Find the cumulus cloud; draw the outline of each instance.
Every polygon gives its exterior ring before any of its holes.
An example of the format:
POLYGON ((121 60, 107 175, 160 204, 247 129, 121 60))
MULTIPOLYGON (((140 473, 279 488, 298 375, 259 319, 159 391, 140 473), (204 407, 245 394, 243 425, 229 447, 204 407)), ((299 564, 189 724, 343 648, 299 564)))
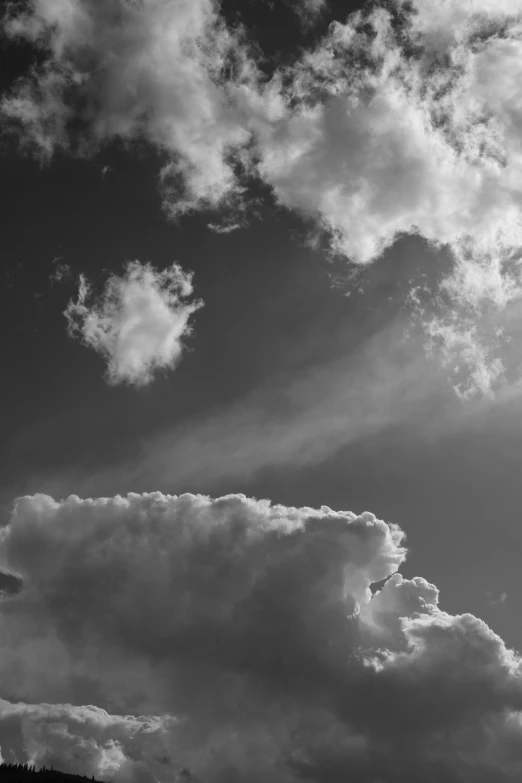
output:
MULTIPOLYGON (((452 268, 448 275, 444 262, 434 272, 422 311, 422 325, 436 333, 448 366, 469 372, 466 382, 454 380, 464 397, 493 391, 519 368, 506 365, 502 340, 488 330, 490 316, 521 297, 519 248, 522 243, 521 185, 522 164, 520 80, 522 76, 522 6, 520 1, 398 0, 359 11, 331 25, 326 36, 294 61, 265 78, 240 32, 227 29, 211 0, 172 3, 165 0, 147 0, 141 4, 84 0, 33 0, 9 14, 4 26, 8 36, 30 40, 43 51, 43 64, 18 82, 2 102, 5 119, 24 129, 21 137, 49 155, 55 147, 85 152, 112 138, 147 140, 168 156, 161 176, 169 209, 176 214, 198 207, 215 207, 248 199, 241 172, 260 178, 271 189, 278 203, 307 217, 313 230, 325 232, 332 251, 363 267, 373 261, 404 234, 417 235, 450 253, 452 268)), ((299 5, 319 12, 323 4, 311 0, 299 5)))
POLYGON ((189 318, 203 304, 200 300, 186 301, 193 292, 192 275, 185 272, 176 264, 160 272, 151 265, 134 261, 127 264, 123 276, 111 275, 106 282, 102 293, 97 296, 93 294, 91 284, 81 275, 77 301, 70 301, 64 313, 68 323, 68 333, 102 355, 107 361, 107 379, 110 384, 125 382, 137 386, 143 386, 151 382, 156 371, 163 369, 171 369, 179 362, 183 348, 183 337, 190 334, 189 318))
POLYGON ((18 83, 2 103, 3 118, 22 130, 22 141, 49 159, 57 149, 85 154, 114 137, 126 142, 142 139, 152 144, 167 158, 160 176, 169 210, 176 215, 201 206, 214 206, 225 199, 233 199, 238 187, 234 170, 234 150, 245 142, 247 133, 237 120, 222 83, 222 72, 229 62, 241 60, 241 45, 219 18, 213 0, 147 0, 141 3, 87 0, 29 0, 23 9, 9 10, 3 27, 10 38, 28 40, 42 51, 44 64, 18 83))
POLYGON ((11 757, 17 758, 19 753, 28 757, 28 762, 38 767, 55 765, 63 771, 75 774, 100 776, 104 779, 145 781, 157 779, 155 774, 167 763, 165 740, 172 718, 151 716, 109 715, 105 710, 92 706, 76 706, 69 704, 40 704, 12 703, 0 698, 0 732, 3 748, 7 747, 4 739, 9 737, 11 757))
MULTIPOLYGON (((275 75, 262 94, 252 90, 247 99, 253 111, 259 175, 271 185, 280 204, 316 219, 329 236, 332 250, 363 266, 378 257, 402 234, 418 234, 437 247, 450 249, 453 260, 452 272, 435 274, 430 289, 430 302, 436 296, 436 308, 426 310, 424 322, 437 330, 454 362, 462 360, 458 335, 475 327, 473 371, 483 379, 478 385, 472 375, 465 393, 494 388, 506 368, 499 367, 502 345, 487 331, 488 314, 518 299, 522 293, 518 250, 522 241, 520 114, 518 90, 522 60, 522 8, 519 4, 426 2, 399 3, 350 16, 345 24, 334 23, 325 39, 286 70, 275 75), (453 320, 458 320, 457 328, 450 329, 453 320)), ((471 363, 469 351, 463 364, 471 363)))
POLYGON ((359 515, 330 509, 291 508, 234 494, 216 499, 194 495, 170 496, 155 493, 82 500, 75 495, 58 502, 43 494, 19 499, 0 540, 0 558, 24 580, 24 591, 1 602, 0 741, 4 757, 33 758, 43 764, 46 746, 56 765, 113 780, 174 779, 186 768, 197 781, 335 781, 341 779, 403 781, 516 781, 521 771, 522 695, 519 658, 482 622, 472 615, 452 616, 438 609, 438 589, 419 577, 409 581, 396 572, 405 558, 403 531, 367 512, 359 515), (42 652, 52 637, 62 659, 53 674, 41 663, 42 652), (383 588, 372 596, 371 584, 389 577, 383 588))

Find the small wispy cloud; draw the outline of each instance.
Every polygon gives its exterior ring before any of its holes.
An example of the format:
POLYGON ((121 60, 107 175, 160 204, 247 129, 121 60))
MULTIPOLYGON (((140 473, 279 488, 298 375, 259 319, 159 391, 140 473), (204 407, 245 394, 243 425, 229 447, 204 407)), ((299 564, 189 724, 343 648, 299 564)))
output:
POLYGON ((306 28, 313 26, 317 21, 327 10, 329 5, 328 0, 288 0, 291 7, 298 16, 303 27, 306 28))
POLYGON ((19 759, 24 758, 37 768, 56 765, 62 770, 103 779, 114 779, 118 781, 131 781, 143 774, 158 773, 162 767, 157 755, 168 758, 168 730, 173 720, 167 716, 149 716, 115 715, 92 705, 76 706, 65 704, 11 702, 0 698, 0 732, 5 746, 10 745, 8 758, 19 759), (18 748, 5 740, 14 733, 12 727, 17 727, 23 741, 18 748))
POLYGON ((244 227, 244 224, 237 222, 231 222, 229 223, 220 224, 216 223, 208 223, 207 226, 212 232, 219 234, 228 234, 233 232, 239 229, 244 227))
POLYGON ((502 592, 496 596, 494 596, 489 592, 487 593, 489 600, 489 604, 492 606, 501 606, 507 602, 508 596, 507 592, 502 592))
POLYGON ((54 268, 52 272, 49 277, 51 285, 57 284, 71 277, 72 273, 72 269, 70 265, 63 261, 63 257, 60 256, 53 259, 54 268))
POLYGON ((176 264, 160 272, 151 265, 134 261, 128 263, 122 276, 110 275, 101 294, 94 295, 91 283, 81 274, 77 301, 70 300, 65 312, 70 336, 78 338, 86 345, 101 354, 107 361, 106 379, 112 385, 124 382, 137 386, 144 386, 151 382, 157 370, 173 369, 179 361, 183 350, 183 338, 191 333, 190 316, 203 305, 201 300, 190 300, 193 290, 191 273, 185 272, 176 264))
MULTIPOLYGON (((355 351, 324 366, 312 367, 290 380, 286 377, 269 379, 250 392, 202 417, 180 421, 141 441, 138 451, 85 474, 69 467, 32 481, 31 486, 44 486, 57 495, 79 490, 84 494, 113 492, 115 487, 154 486, 166 490, 174 485, 196 490, 212 491, 228 486, 230 481, 247 481, 265 471, 278 470, 296 471, 306 466, 320 464, 342 449, 407 423, 422 441, 425 429, 434 423, 439 434, 446 430, 446 405, 457 418, 463 407, 451 392, 438 362, 427 359, 420 336, 403 339, 404 322, 399 320, 377 332, 355 351)), ((451 428, 459 423, 451 417, 451 428)))

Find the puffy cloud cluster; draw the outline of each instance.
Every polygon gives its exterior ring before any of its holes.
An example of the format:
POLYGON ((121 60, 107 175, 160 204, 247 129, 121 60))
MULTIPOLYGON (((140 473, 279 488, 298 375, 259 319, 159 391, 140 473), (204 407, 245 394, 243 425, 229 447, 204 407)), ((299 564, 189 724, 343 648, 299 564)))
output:
POLYGON ((222 81, 222 71, 230 61, 241 57, 241 47, 219 17, 213 0, 146 0, 138 3, 123 0, 29 0, 22 11, 9 9, 3 28, 9 37, 28 40, 45 53, 43 65, 17 84, 12 94, 2 101, 3 117, 22 129, 24 142, 34 147, 45 157, 50 157, 56 149, 86 154, 114 137, 128 143, 142 138, 156 147, 167 158, 161 174, 170 210, 176 215, 199 206, 213 206, 234 196, 237 186, 232 158, 235 149, 246 141, 247 133, 238 122, 222 81))
POLYGON ((65 311, 70 336, 81 338, 83 343, 101 354, 107 361, 107 379, 110 384, 125 382, 142 387, 151 382, 155 371, 174 367, 179 361, 183 348, 182 338, 190 333, 189 318, 203 303, 199 300, 185 301, 193 292, 192 275, 185 272, 176 264, 160 272, 150 265, 135 261, 127 264, 124 276, 110 275, 100 296, 93 296, 91 287, 85 277, 81 275, 77 302, 70 301, 65 311))
MULTIPOLYGON (((522 74, 522 6, 520 0, 412 0, 399 0, 351 14, 345 22, 333 22, 325 38, 266 81, 240 31, 227 29, 213 0, 146 0, 142 2, 77 0, 32 0, 8 14, 4 26, 8 36, 29 40, 42 50, 44 63, 18 82, 2 102, 3 117, 22 130, 22 138, 49 156, 56 147, 84 153, 113 138, 149 141, 168 158, 161 174, 168 208, 175 215, 193 208, 236 204, 244 197, 240 171, 255 175, 269 185, 279 203, 306 216, 328 235, 332 250, 363 266, 378 257, 402 234, 419 235, 438 247, 449 248, 453 263, 451 273, 435 272, 419 312, 448 366, 455 362, 468 376, 456 384, 462 397, 493 390, 511 369, 502 363, 504 342, 498 330, 490 330, 490 316, 521 297, 519 250, 521 243, 522 106, 519 87, 522 74)), ((310 0, 300 5, 314 13, 322 10, 324 3, 310 0)))
MULTIPOLYGON (((333 247, 360 265, 371 262, 401 234, 420 234, 433 243, 450 245, 462 263, 470 252, 475 260, 491 253, 491 264, 500 263, 495 250, 514 249, 520 240, 519 186, 520 152, 517 88, 521 66, 520 4, 474 3, 438 2, 413 3, 414 13, 398 18, 382 8, 351 15, 345 24, 333 23, 326 38, 287 70, 276 75, 263 92, 260 121, 256 129, 260 174, 271 184, 278 199, 287 206, 316 216, 331 235, 333 247)), ((471 275, 457 287, 467 302, 484 294, 499 299, 508 296, 495 266, 483 281, 471 275)), ((394 3, 397 15, 407 4, 394 3)))
POLYGON ((85 775, 97 775, 113 780, 129 780, 144 781, 158 779, 157 770, 161 770, 168 762, 165 742, 172 719, 155 717, 110 715, 104 710, 91 705, 85 706, 13 703, 0 698, 0 733, 4 749, 9 744, 11 758, 26 755, 30 763, 38 767, 55 765, 59 768, 64 767, 73 773, 85 775))
POLYGON ((83 500, 74 495, 60 502, 43 495, 20 498, 0 541, 1 560, 24 580, 24 590, 1 603, 0 742, 4 758, 31 757, 41 763, 50 755, 56 766, 113 780, 171 780, 188 768, 196 781, 294 781, 383 780, 393 783, 518 780, 522 769, 522 693, 519 658, 482 622, 472 615, 450 616, 438 608, 438 590, 421 578, 406 580, 397 571, 405 556, 402 530, 371 515, 275 505, 236 494, 216 499, 193 495, 169 496, 155 493, 83 500), (372 597, 371 584, 388 577, 384 587, 372 597))
POLYGON ((329 234, 333 250, 364 266, 382 254, 401 234, 417 235, 450 252, 454 264, 448 276, 442 269, 433 275, 420 311, 428 332, 435 330, 448 364, 456 361, 470 373, 460 392, 465 396, 478 391, 491 391, 506 369, 502 364, 502 341, 490 328, 491 311, 501 310, 521 297, 519 249, 522 240, 521 183, 522 168, 520 79, 522 66, 522 6, 518 3, 462 3, 452 0, 442 3, 424 0, 410 4, 399 3, 350 16, 345 24, 333 24, 326 38, 296 64, 277 74, 263 91, 262 100, 254 90, 249 103, 258 110, 254 122, 260 176, 271 185, 279 202, 314 218, 329 234), (460 349, 471 340, 472 349, 464 352, 460 349))

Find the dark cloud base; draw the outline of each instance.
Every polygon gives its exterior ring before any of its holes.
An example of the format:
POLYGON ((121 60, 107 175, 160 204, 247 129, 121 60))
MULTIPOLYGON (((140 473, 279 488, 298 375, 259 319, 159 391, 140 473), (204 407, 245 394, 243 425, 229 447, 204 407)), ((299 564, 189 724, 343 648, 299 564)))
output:
POLYGON ((213 500, 205 496, 153 494, 86 500, 73 496, 58 503, 44 495, 20 498, 2 538, 1 558, 24 579, 24 590, 2 602, 0 687, 6 699, 0 707, 0 742, 4 756, 56 765, 67 771, 114 781, 169 780, 187 767, 199 781, 341 781, 444 781, 517 781, 521 770, 522 699, 519 658, 480 620, 471 615, 450 616, 438 608, 438 590, 422 578, 404 579, 397 571, 405 557, 402 531, 367 512, 360 515, 328 509, 291 508, 234 494, 213 500), (372 595, 371 585, 384 580, 383 587, 372 595))

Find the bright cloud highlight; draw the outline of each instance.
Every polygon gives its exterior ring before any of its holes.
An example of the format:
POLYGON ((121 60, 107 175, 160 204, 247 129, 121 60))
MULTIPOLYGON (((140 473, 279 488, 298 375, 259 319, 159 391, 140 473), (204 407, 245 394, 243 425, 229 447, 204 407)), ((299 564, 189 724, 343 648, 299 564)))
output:
POLYGON ((12 758, 22 756, 37 767, 54 765, 76 771, 86 776, 94 775, 115 781, 142 780, 155 780, 157 774, 163 772, 165 753, 165 738, 173 719, 146 716, 110 715, 104 710, 91 705, 85 706, 75 706, 71 704, 38 704, 12 703, 0 698, 0 734, 3 748, 11 744, 4 742, 7 736, 13 744, 9 749, 12 758))
POLYGON ((124 382, 137 386, 144 386, 150 383, 158 370, 171 369, 179 362, 183 349, 183 338, 191 333, 189 317, 204 304, 199 300, 185 301, 193 294, 192 275, 185 272, 176 264, 160 272, 151 265, 135 261, 127 264, 123 276, 111 275, 106 282, 103 291, 99 296, 93 295, 91 284, 81 275, 77 302, 70 301, 65 311, 69 334, 101 354, 107 361, 107 381, 113 385, 124 382))
POLYGON ((24 141, 48 159, 58 149, 86 155, 115 137, 127 143, 142 138, 151 144, 167 159, 161 171, 161 180, 170 213, 177 215, 198 207, 214 207, 225 200, 234 198, 238 189, 233 162, 234 149, 244 144, 248 134, 239 123, 228 98, 222 73, 229 62, 241 58, 241 46, 219 17, 213 0, 146 0, 140 3, 88 0, 31 0, 20 13, 8 9, 4 29, 9 37, 29 40, 45 54, 45 64, 16 86, 14 92, 2 101, 2 114, 22 130, 24 141), (79 133, 71 131, 72 121, 81 126, 79 133))
POLYGON ((76 495, 59 502, 43 494, 19 499, 0 543, 1 561, 24 579, 24 591, 1 602, 0 741, 4 758, 50 758, 67 771, 93 774, 104 780, 173 780, 187 768, 196 781, 272 781, 283 783, 344 780, 431 781, 516 781, 522 769, 522 695, 519 658, 482 622, 472 615, 450 616, 438 607, 438 590, 420 577, 407 581, 397 571, 405 557, 402 531, 368 513, 335 512, 331 509, 293 508, 232 494, 215 500, 205 496, 149 494, 80 500, 76 495), (372 596, 371 584, 389 577, 383 588, 372 596))
POLYGON ((272 186, 278 202, 315 219, 328 234, 333 251, 362 266, 376 259, 402 234, 419 234, 439 249, 448 248, 454 258, 451 272, 434 272, 421 313, 428 332, 437 330, 448 365, 464 366, 471 371, 461 390, 463 396, 493 390, 504 374, 502 343, 487 327, 491 311, 501 310, 522 296, 519 249, 522 242, 520 112, 519 77, 522 66, 521 4, 414 2, 411 14, 402 3, 351 15, 345 24, 334 23, 325 39, 298 62, 275 76, 261 94, 253 89, 247 99, 254 112, 259 175, 272 186), (460 352, 472 333, 472 350, 460 352))
MULTIPOLYGON (((262 71, 242 32, 228 29, 211 0, 172 3, 167 0, 147 0, 141 4, 84 0, 30 0, 21 10, 9 12, 4 27, 10 38, 31 40, 41 51, 44 64, 19 81, 1 103, 5 121, 19 131, 21 139, 49 157, 56 147, 84 154, 113 139, 145 139, 167 156, 161 175, 166 207, 174 216, 195 208, 242 207, 249 201, 243 173, 264 181, 279 204, 307 218, 313 233, 325 233, 332 251, 363 267, 378 258, 403 234, 421 236, 452 261, 449 273, 443 261, 435 270, 417 312, 430 340, 435 333, 443 362, 455 370, 454 384, 462 397, 492 393, 507 380, 518 380, 519 367, 507 364, 502 329, 490 331, 490 319, 521 298, 520 249, 522 242, 522 104, 519 87, 522 76, 522 8, 520 1, 398 0, 349 15, 345 21, 332 23, 326 36, 288 66, 276 68, 269 79, 262 71)), ((325 11, 323 3, 311 2, 304 6, 325 11)))

